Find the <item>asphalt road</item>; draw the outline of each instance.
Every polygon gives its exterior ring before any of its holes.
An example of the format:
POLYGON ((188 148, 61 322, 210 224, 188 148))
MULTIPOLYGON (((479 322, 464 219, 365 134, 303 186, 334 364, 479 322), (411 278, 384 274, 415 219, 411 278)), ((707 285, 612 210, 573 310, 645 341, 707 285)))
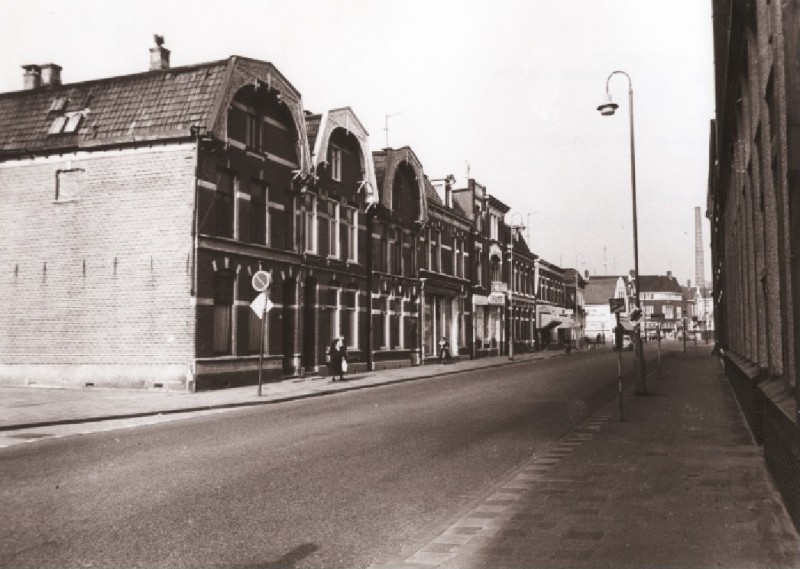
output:
POLYGON ((598 352, 398 384, 295 402, 209 414, 181 421, 39 442, 0 449, 0 567, 160 567, 305 568, 362 567, 396 558, 428 539, 466 508, 484 497, 516 464, 545 449, 598 408, 616 398, 617 355, 598 352))

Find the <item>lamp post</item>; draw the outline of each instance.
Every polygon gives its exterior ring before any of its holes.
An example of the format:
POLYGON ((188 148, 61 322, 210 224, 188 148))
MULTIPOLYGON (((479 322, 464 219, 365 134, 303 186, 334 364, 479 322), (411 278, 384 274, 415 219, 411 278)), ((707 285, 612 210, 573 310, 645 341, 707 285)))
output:
MULTIPOLYGON (((624 75, 628 79, 629 92, 629 113, 631 178, 632 200, 635 283, 635 294, 636 308, 641 309, 640 297, 638 251, 638 235, 636 193, 635 162, 634 119, 632 82, 630 76, 625 71, 613 71, 608 77, 606 83, 606 102, 596 108, 604 116, 612 116, 619 106, 612 101, 609 89, 609 84, 612 77, 618 74, 624 75)), ((645 377, 645 366, 641 336, 637 332, 635 344, 635 367, 634 390, 637 395, 643 395, 647 393, 645 377)))

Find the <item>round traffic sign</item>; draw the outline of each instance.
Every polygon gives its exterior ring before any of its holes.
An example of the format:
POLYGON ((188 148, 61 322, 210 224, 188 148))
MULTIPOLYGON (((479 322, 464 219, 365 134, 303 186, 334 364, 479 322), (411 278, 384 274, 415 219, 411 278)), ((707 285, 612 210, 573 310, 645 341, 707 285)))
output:
POLYGON ((252 280, 252 285, 255 290, 259 292, 264 292, 270 286, 271 282, 271 276, 267 271, 259 270, 253 275, 252 280))

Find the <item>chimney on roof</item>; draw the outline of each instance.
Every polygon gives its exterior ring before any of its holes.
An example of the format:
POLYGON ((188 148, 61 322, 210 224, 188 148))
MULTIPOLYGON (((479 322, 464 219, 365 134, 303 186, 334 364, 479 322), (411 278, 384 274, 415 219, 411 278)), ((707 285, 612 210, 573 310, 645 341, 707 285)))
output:
POLYGON ((170 64, 169 60, 170 56, 170 50, 164 47, 163 48, 164 41, 164 37, 160 35, 154 35, 155 46, 150 49, 150 71, 170 69, 170 64))
POLYGON ((54 63, 49 63, 41 65, 41 86, 61 86, 61 73, 62 67, 54 63))
POLYGON ((691 279, 687 279, 687 288, 691 288, 691 279))
POLYGON ((589 277, 589 271, 587 268, 584 272, 584 276, 587 280, 589 277))
POLYGON ((672 277, 672 272, 668 270, 666 273, 667 278, 668 277, 672 277))
POLYGON ((31 64, 21 66, 24 70, 23 81, 23 90, 32 90, 38 88, 41 84, 41 69, 39 65, 31 64))
POLYGON ((451 174, 446 177, 445 182, 445 206, 453 208, 452 195, 452 184, 455 183, 455 177, 451 174))

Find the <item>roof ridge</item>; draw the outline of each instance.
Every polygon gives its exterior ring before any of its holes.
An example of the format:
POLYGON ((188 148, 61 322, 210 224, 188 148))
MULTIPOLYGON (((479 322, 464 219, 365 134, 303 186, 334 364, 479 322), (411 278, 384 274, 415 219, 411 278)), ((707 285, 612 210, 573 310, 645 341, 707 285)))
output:
POLYGON ((167 69, 151 70, 129 74, 92 79, 64 84, 43 86, 33 89, 23 89, 12 91, 0 92, 0 98, 24 94, 29 95, 35 93, 55 92, 61 89, 89 86, 90 85, 114 81, 118 81, 131 80, 148 76, 163 75, 176 72, 182 73, 209 67, 213 67, 228 63, 235 55, 225 59, 188 65, 177 67, 171 67, 167 69))

